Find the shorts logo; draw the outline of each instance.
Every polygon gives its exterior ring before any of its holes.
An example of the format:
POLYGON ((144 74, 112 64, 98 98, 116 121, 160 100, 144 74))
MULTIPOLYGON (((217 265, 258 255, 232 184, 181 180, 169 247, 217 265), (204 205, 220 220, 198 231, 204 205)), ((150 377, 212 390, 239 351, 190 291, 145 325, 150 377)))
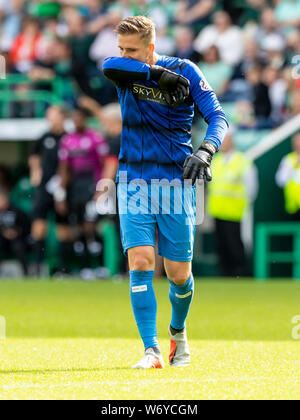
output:
POLYGON ((147 291, 147 285, 143 285, 139 286, 136 286, 132 287, 132 293, 147 291))
POLYGON ((211 91, 212 89, 208 82, 204 79, 202 79, 199 84, 202 90, 205 91, 211 91))

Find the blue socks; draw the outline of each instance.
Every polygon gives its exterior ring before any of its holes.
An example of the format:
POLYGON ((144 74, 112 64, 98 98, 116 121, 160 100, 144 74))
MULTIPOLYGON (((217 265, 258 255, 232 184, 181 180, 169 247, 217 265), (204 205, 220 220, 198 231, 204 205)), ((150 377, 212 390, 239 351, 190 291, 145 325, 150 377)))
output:
POLYGON ((192 273, 190 277, 183 285, 176 285, 171 281, 169 279, 170 286, 169 293, 169 297, 172 307, 172 312, 171 327, 177 330, 182 330, 185 326, 185 321, 187 317, 193 296, 194 290, 194 279, 192 273))
MULTIPOLYGON (((153 286, 153 279, 154 271, 136 271, 130 271, 130 294, 132 307, 134 315, 139 332, 144 344, 145 349, 152 347, 158 347, 157 330, 156 326, 157 304, 153 286)), ((171 328, 178 330, 182 330, 185 326, 185 321, 187 317, 192 300, 194 291, 194 279, 192 273, 190 277, 184 285, 176 285, 169 280, 170 286, 169 293, 169 297, 172 307, 172 311, 171 328)))
POLYGON ((130 294, 132 307, 133 311, 140 335, 143 341, 145 349, 152 347, 158 347, 157 331, 156 324, 157 304, 153 286, 153 281, 154 271, 134 271, 130 271, 130 294))

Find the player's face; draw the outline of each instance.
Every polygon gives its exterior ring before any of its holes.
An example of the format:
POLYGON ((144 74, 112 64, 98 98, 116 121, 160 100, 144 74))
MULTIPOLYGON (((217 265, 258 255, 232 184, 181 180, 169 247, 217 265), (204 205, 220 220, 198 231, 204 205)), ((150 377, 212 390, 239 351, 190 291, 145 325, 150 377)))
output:
POLYGON ((154 44, 151 43, 147 45, 141 38, 138 34, 133 34, 131 35, 119 35, 118 40, 118 44, 120 51, 120 57, 133 59, 141 62, 148 63, 150 62, 153 56, 154 48, 154 44))

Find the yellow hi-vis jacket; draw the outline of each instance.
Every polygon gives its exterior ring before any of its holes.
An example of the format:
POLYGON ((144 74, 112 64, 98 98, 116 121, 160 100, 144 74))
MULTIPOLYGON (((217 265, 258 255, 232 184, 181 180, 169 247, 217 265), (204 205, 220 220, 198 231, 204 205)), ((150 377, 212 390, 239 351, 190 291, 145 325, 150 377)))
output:
POLYGON ((244 180, 246 174, 252 165, 252 163, 242 152, 234 151, 232 155, 226 158, 226 154, 221 152, 215 155, 212 166, 212 173, 213 179, 208 186, 208 197, 207 212, 213 217, 222 220, 233 221, 240 222, 244 215, 249 205, 249 200, 247 194, 246 186, 244 180))
POLYGON ((293 214, 300 210, 300 181, 299 183, 300 175, 300 165, 297 153, 293 152, 288 154, 286 158, 289 162, 291 166, 295 169, 295 174, 299 175, 294 179, 290 179, 284 188, 285 208, 288 213, 293 214))

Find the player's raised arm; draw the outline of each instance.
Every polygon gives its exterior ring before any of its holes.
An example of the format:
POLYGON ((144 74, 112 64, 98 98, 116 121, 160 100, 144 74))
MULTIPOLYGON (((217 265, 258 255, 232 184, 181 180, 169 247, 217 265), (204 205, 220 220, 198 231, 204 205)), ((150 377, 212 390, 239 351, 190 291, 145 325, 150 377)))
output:
POLYGON ((150 66, 144 63, 132 59, 120 57, 110 57, 105 59, 102 68, 104 76, 117 85, 122 85, 135 80, 146 81, 150 79, 150 66))
POLYGON ((133 81, 141 81, 145 82, 150 80, 156 82, 160 88, 168 104, 172 105, 183 102, 189 95, 189 87, 190 83, 188 79, 181 75, 171 71, 161 66, 155 65, 150 65, 133 59, 122 57, 110 57, 104 61, 102 69, 105 76, 119 87, 124 86, 133 81))
POLYGON ((208 127, 204 140, 198 150, 188 157, 184 163, 183 172, 183 179, 191 179, 193 184, 194 184, 197 178, 203 178, 207 181, 211 181, 212 177, 210 167, 213 155, 217 152, 223 140, 228 129, 228 124, 226 117, 216 96, 212 89, 197 66, 190 62, 187 66, 186 74, 190 81, 190 92, 200 112, 207 123, 208 127))

